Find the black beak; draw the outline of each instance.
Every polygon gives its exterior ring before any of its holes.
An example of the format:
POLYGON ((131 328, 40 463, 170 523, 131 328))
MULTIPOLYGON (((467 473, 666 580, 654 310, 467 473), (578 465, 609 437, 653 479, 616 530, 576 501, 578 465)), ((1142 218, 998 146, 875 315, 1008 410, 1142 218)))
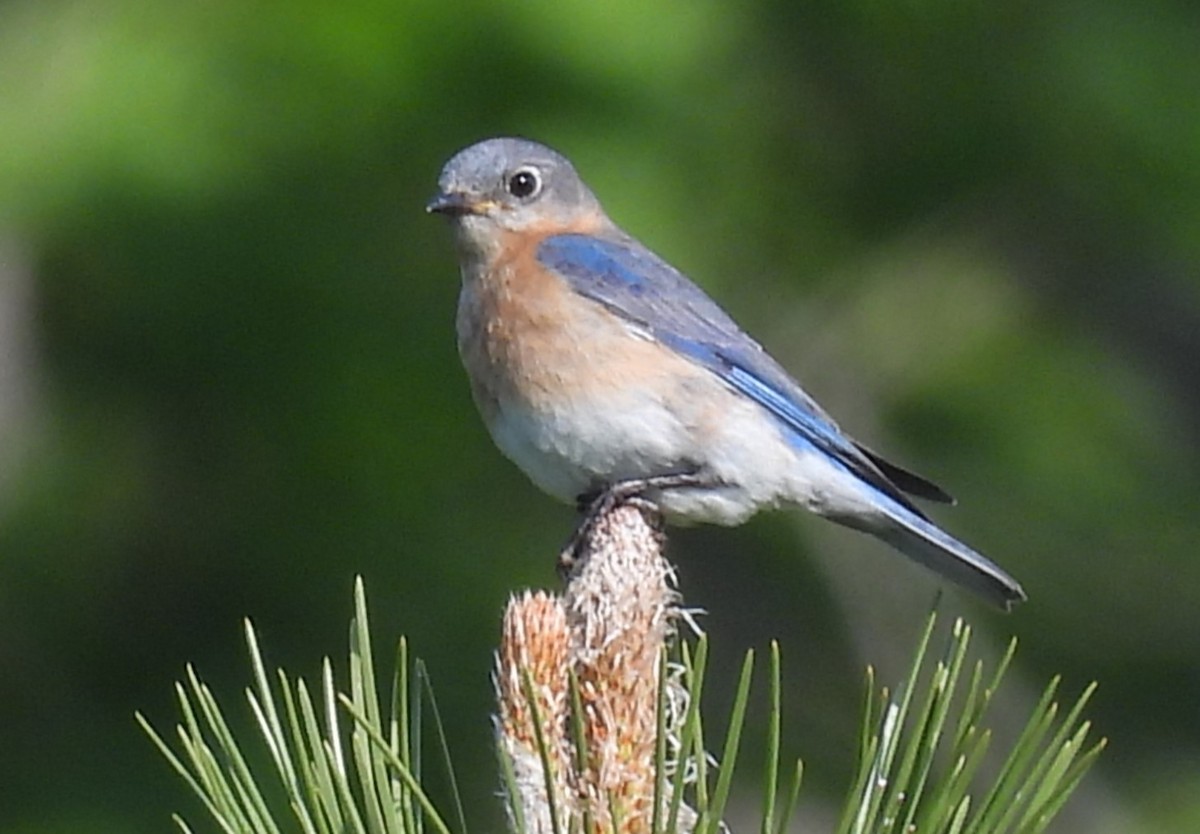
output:
POLYGON ((448 193, 440 193, 427 203, 426 208, 427 213, 437 213, 449 216, 460 216, 472 213, 472 204, 468 196, 460 192, 452 192, 448 193))

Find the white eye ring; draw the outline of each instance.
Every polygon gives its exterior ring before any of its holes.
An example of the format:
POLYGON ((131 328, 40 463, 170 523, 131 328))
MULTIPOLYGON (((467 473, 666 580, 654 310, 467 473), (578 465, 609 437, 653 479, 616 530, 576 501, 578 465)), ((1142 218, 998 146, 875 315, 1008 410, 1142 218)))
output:
POLYGON ((526 165, 517 169, 508 176, 505 186, 508 193, 520 200, 527 200, 536 197, 542 189, 542 179, 540 171, 535 167, 526 165))

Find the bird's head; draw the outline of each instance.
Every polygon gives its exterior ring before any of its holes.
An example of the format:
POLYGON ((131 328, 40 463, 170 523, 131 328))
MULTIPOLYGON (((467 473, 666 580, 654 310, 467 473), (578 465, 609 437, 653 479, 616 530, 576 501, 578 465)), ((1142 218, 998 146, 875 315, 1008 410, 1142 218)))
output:
POLYGON ((506 233, 519 233, 574 230, 603 219, 603 213, 596 198, 582 181, 569 161, 552 149, 532 141, 514 138, 493 138, 470 146, 453 156, 443 168, 438 182, 439 192, 427 205, 427 211, 445 215, 453 221, 461 246, 476 253, 488 252, 506 233))

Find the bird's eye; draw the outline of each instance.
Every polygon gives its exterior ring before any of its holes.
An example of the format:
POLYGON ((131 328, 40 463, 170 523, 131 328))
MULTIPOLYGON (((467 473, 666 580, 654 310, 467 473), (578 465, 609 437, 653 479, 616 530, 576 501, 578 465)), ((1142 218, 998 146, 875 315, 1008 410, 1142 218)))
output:
POLYGON ((538 171, 531 167, 522 167, 514 172, 507 181, 507 189, 511 195, 519 199, 526 199, 534 196, 541 190, 542 182, 538 171))

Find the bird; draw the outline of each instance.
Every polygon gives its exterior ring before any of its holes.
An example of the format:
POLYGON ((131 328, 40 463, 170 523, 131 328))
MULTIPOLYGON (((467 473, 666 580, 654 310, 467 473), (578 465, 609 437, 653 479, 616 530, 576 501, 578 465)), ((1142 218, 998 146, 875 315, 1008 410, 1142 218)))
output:
POLYGON ((628 497, 650 502, 669 523, 739 525, 761 510, 795 506, 880 539, 927 568, 1005 610, 1027 597, 1020 584, 997 564, 940 528, 913 500, 954 503, 935 483, 889 461, 847 435, 798 382, 695 283, 614 223, 566 156, 529 139, 504 137, 482 140, 456 153, 444 164, 427 211, 449 218, 461 275, 456 321, 458 347, 475 403, 497 447, 548 495, 582 507, 628 497))

